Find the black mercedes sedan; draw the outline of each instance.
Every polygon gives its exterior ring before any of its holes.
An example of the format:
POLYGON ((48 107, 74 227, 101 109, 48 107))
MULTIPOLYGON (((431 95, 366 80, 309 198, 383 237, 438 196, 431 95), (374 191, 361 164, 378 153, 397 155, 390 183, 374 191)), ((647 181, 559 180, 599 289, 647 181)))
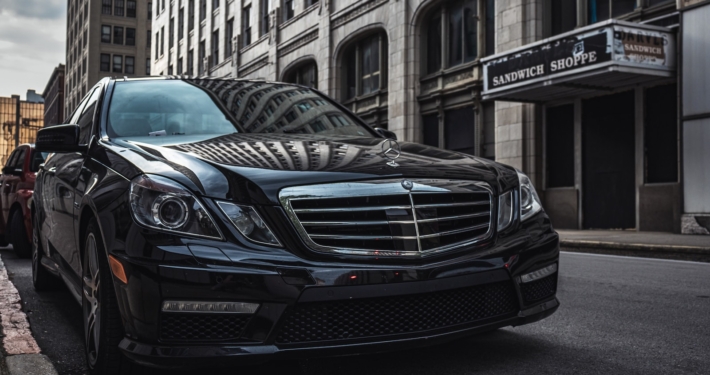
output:
POLYGON ((556 298, 559 242, 529 177, 514 168, 468 155, 397 140, 387 129, 374 129, 319 91, 296 85, 259 81, 165 77, 138 79, 104 79, 92 88, 65 124, 43 129, 37 134, 36 150, 51 153, 38 175, 31 209, 34 222, 32 261, 34 286, 40 290, 62 280, 82 306, 88 366, 93 374, 123 373, 136 363, 161 368, 237 365, 276 360, 396 350, 438 343, 476 333, 534 322, 552 314, 560 304, 556 298))

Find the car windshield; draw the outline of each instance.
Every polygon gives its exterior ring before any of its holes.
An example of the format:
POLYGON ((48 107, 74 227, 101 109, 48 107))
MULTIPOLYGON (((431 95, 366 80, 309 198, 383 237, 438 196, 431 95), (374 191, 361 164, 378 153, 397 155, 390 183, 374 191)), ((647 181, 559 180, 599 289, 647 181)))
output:
POLYGON ((116 82, 110 105, 107 133, 112 138, 157 144, 193 142, 232 133, 270 133, 372 136, 371 131, 361 125, 352 115, 342 111, 327 99, 315 91, 303 87, 286 84, 228 80, 196 80, 145 80, 116 82))

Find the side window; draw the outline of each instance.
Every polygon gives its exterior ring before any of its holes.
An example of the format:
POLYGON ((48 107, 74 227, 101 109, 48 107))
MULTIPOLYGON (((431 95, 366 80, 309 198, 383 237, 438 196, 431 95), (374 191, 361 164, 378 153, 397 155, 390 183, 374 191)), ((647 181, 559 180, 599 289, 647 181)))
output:
POLYGON ((30 171, 33 172, 38 172, 40 166, 45 160, 48 155, 48 153, 44 152, 33 151, 33 153, 30 167, 30 171))
POLYGON ((93 90, 89 97, 88 101, 79 118, 77 123, 80 127, 79 144, 87 144, 90 139, 94 115, 98 100, 102 91, 100 86, 93 90))
POLYGON ((18 150, 14 150, 8 158, 5 164, 5 168, 6 167, 12 166, 14 162, 14 158, 17 156, 18 152, 18 150))
POLYGON ((14 160, 13 167, 16 169, 23 169, 26 153, 27 148, 26 147, 22 147, 22 148, 18 150, 16 159, 14 160))
POLYGON ((65 123, 68 124, 77 124, 79 120, 79 118, 82 113, 88 98, 91 95, 86 95, 77 107, 69 119, 69 121, 65 123))

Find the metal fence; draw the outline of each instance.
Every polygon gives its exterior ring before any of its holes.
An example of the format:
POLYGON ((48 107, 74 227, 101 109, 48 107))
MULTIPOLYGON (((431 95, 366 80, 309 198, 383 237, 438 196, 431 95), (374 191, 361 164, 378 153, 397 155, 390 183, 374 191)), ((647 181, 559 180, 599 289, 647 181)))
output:
POLYGON ((37 131, 43 127, 44 115, 44 104, 21 101, 17 95, 9 98, 0 96, 0 165, 4 166, 7 159, 11 153, 19 144, 26 143, 34 143, 37 131))

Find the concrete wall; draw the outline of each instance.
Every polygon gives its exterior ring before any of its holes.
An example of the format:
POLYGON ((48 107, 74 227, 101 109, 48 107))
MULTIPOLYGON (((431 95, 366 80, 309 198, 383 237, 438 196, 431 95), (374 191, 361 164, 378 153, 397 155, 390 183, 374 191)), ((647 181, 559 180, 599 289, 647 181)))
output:
POLYGON ((663 184, 643 185, 639 187, 639 226, 638 230, 643 231, 673 232, 680 233, 680 219, 682 211, 680 204, 680 195, 681 189, 679 183, 670 183, 668 184, 663 184))
POLYGON ((553 227, 560 229, 579 229, 578 215, 579 197, 577 188, 555 188, 544 191, 544 207, 551 220, 553 227))

